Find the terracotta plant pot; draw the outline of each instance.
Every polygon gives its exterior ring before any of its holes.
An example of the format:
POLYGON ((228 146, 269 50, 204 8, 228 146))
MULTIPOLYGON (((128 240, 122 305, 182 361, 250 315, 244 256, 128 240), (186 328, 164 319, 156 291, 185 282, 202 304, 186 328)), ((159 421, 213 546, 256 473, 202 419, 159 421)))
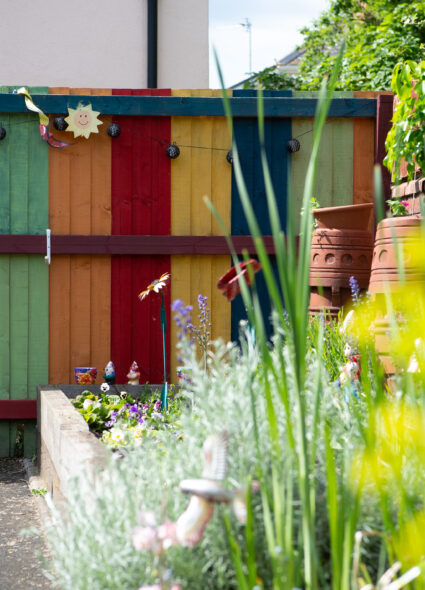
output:
POLYGON ((314 210, 314 217, 318 225, 314 232, 312 239, 309 282, 310 286, 310 313, 326 312, 333 317, 337 316, 342 306, 351 300, 350 277, 355 278, 361 290, 366 290, 369 282, 373 247, 373 241, 370 229, 373 209, 373 203, 321 209, 314 210))
MULTIPOLYGON (((418 232, 421 222, 421 217, 416 215, 384 219, 378 224, 373 255, 372 266, 369 289, 375 299, 380 297, 383 309, 385 309, 385 291, 395 289, 399 284, 400 280, 397 262, 397 248, 404 252, 402 265, 404 269, 404 280, 411 283, 423 283, 425 279, 423 270, 414 266, 405 249, 416 245, 421 248, 421 240, 418 232)), ((373 328, 375 340, 375 346, 387 375, 395 375, 396 369, 390 351, 390 324, 388 316, 383 312, 382 317, 377 317, 373 323, 373 328)))
MULTIPOLYGON (((399 277, 397 261, 397 248, 401 248, 403 252, 408 247, 417 243, 420 248, 420 239, 418 235, 421 222, 421 217, 417 215, 413 216, 407 216, 384 219, 378 224, 375 241, 372 263, 372 269, 370 278, 369 289, 370 293, 385 293, 386 289, 390 289, 399 284, 399 277)), ((411 282, 423 282, 424 278, 424 274, 422 270, 413 266, 408 257, 405 254, 403 261, 405 280, 411 282)))
POLYGON ((317 223, 317 229, 359 230, 366 231, 370 230, 372 217, 373 203, 365 203, 361 204, 335 207, 320 208, 313 211, 314 218, 317 223))

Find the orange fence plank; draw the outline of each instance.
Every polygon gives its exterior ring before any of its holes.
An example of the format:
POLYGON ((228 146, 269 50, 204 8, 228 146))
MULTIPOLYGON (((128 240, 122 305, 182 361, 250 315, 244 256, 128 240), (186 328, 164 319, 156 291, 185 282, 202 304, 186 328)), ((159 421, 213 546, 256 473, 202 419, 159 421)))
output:
MULTIPOLYGON (((102 381, 103 370, 110 357, 110 324, 111 310, 110 283, 110 257, 106 256, 53 256, 50 274, 50 334, 49 382, 54 383, 74 383, 74 366, 96 366, 98 370, 98 382, 102 381)), ((103 124, 98 127, 99 133, 91 135, 88 140, 82 137, 74 139, 71 133, 55 131, 54 136, 72 144, 64 150, 49 150, 49 223, 53 234, 92 234, 111 235, 111 139, 105 132, 112 118, 99 116, 103 124)), ((110 95, 112 91, 103 89, 84 89, 50 88, 50 94, 79 94, 88 95, 87 103, 91 94, 110 95)))

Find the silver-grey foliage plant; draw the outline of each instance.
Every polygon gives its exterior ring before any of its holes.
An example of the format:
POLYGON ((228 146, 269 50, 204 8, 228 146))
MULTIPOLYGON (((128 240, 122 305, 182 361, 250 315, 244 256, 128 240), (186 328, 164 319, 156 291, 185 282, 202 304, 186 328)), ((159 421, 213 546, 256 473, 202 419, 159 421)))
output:
MULTIPOLYGON (((331 95, 323 86, 314 131, 313 154, 306 177, 300 248, 296 256, 292 223, 286 232, 280 226, 265 151, 262 160, 272 229, 277 256, 278 281, 274 276, 245 187, 235 145, 234 169, 243 205, 261 264, 274 311, 274 335, 271 343, 267 341, 255 284, 251 292, 243 281, 240 285, 251 327, 242 330, 240 346, 218 342, 209 349, 207 371, 192 357, 184 362, 193 366, 192 385, 186 385, 188 406, 182 417, 182 441, 161 431, 156 438, 147 438, 140 449, 111 458, 107 467, 96 476, 95 482, 83 477, 76 480, 70 491, 67 514, 63 519, 57 512, 49 528, 54 574, 62 590, 134 590, 158 580, 158 567, 170 569, 170 580, 181 583, 183 590, 248 590, 257 589, 290 590, 296 586, 312 590, 320 589, 349 590, 351 557, 355 528, 360 517, 359 495, 347 485, 351 457, 362 427, 362 400, 353 400, 357 410, 349 412, 348 403, 328 381, 320 350, 308 348, 308 275, 312 219, 310 209, 320 137, 331 95), (194 548, 172 547, 166 552, 166 563, 161 563, 149 553, 137 551, 132 545, 132 534, 140 513, 153 509, 159 523, 167 518, 175 520, 189 502, 178 490, 179 480, 199 476, 202 470, 202 445, 207 435, 225 429, 230 432, 227 485, 240 485, 247 490, 248 522, 246 527, 239 525, 226 507, 217 508, 200 544, 194 548), (252 480, 258 480, 260 489, 256 495, 250 492, 252 480), (255 327, 255 344, 251 337, 255 327)), ((259 96, 260 139, 264 145, 263 102, 259 96)), ((231 122, 230 107, 225 97, 225 108, 231 122)))

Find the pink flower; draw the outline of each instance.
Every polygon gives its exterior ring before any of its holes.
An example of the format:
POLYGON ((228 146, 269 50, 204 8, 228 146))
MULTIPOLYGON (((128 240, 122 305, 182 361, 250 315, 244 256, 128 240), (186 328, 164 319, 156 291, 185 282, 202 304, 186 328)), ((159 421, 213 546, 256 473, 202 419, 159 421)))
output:
POLYGON ((177 540, 176 523, 168 520, 158 527, 157 531, 158 537, 161 541, 163 550, 167 550, 172 546, 176 545, 178 541, 177 540))
POLYGON ((136 549, 141 550, 153 550, 157 548, 157 529, 151 526, 147 527, 136 527, 133 533, 133 543, 136 549))

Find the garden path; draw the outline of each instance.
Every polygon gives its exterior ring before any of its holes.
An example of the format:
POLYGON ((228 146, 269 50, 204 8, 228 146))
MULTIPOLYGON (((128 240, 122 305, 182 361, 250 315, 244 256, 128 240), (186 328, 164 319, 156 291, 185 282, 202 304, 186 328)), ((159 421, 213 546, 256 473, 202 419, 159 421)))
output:
POLYGON ((33 527, 41 530, 41 523, 35 499, 28 486, 24 464, 21 459, 0 459, 0 589, 11 590, 27 590, 40 589, 47 590, 51 588, 51 584, 43 574, 37 555, 38 553, 46 551, 42 538, 34 535, 21 536, 19 531, 33 527))

